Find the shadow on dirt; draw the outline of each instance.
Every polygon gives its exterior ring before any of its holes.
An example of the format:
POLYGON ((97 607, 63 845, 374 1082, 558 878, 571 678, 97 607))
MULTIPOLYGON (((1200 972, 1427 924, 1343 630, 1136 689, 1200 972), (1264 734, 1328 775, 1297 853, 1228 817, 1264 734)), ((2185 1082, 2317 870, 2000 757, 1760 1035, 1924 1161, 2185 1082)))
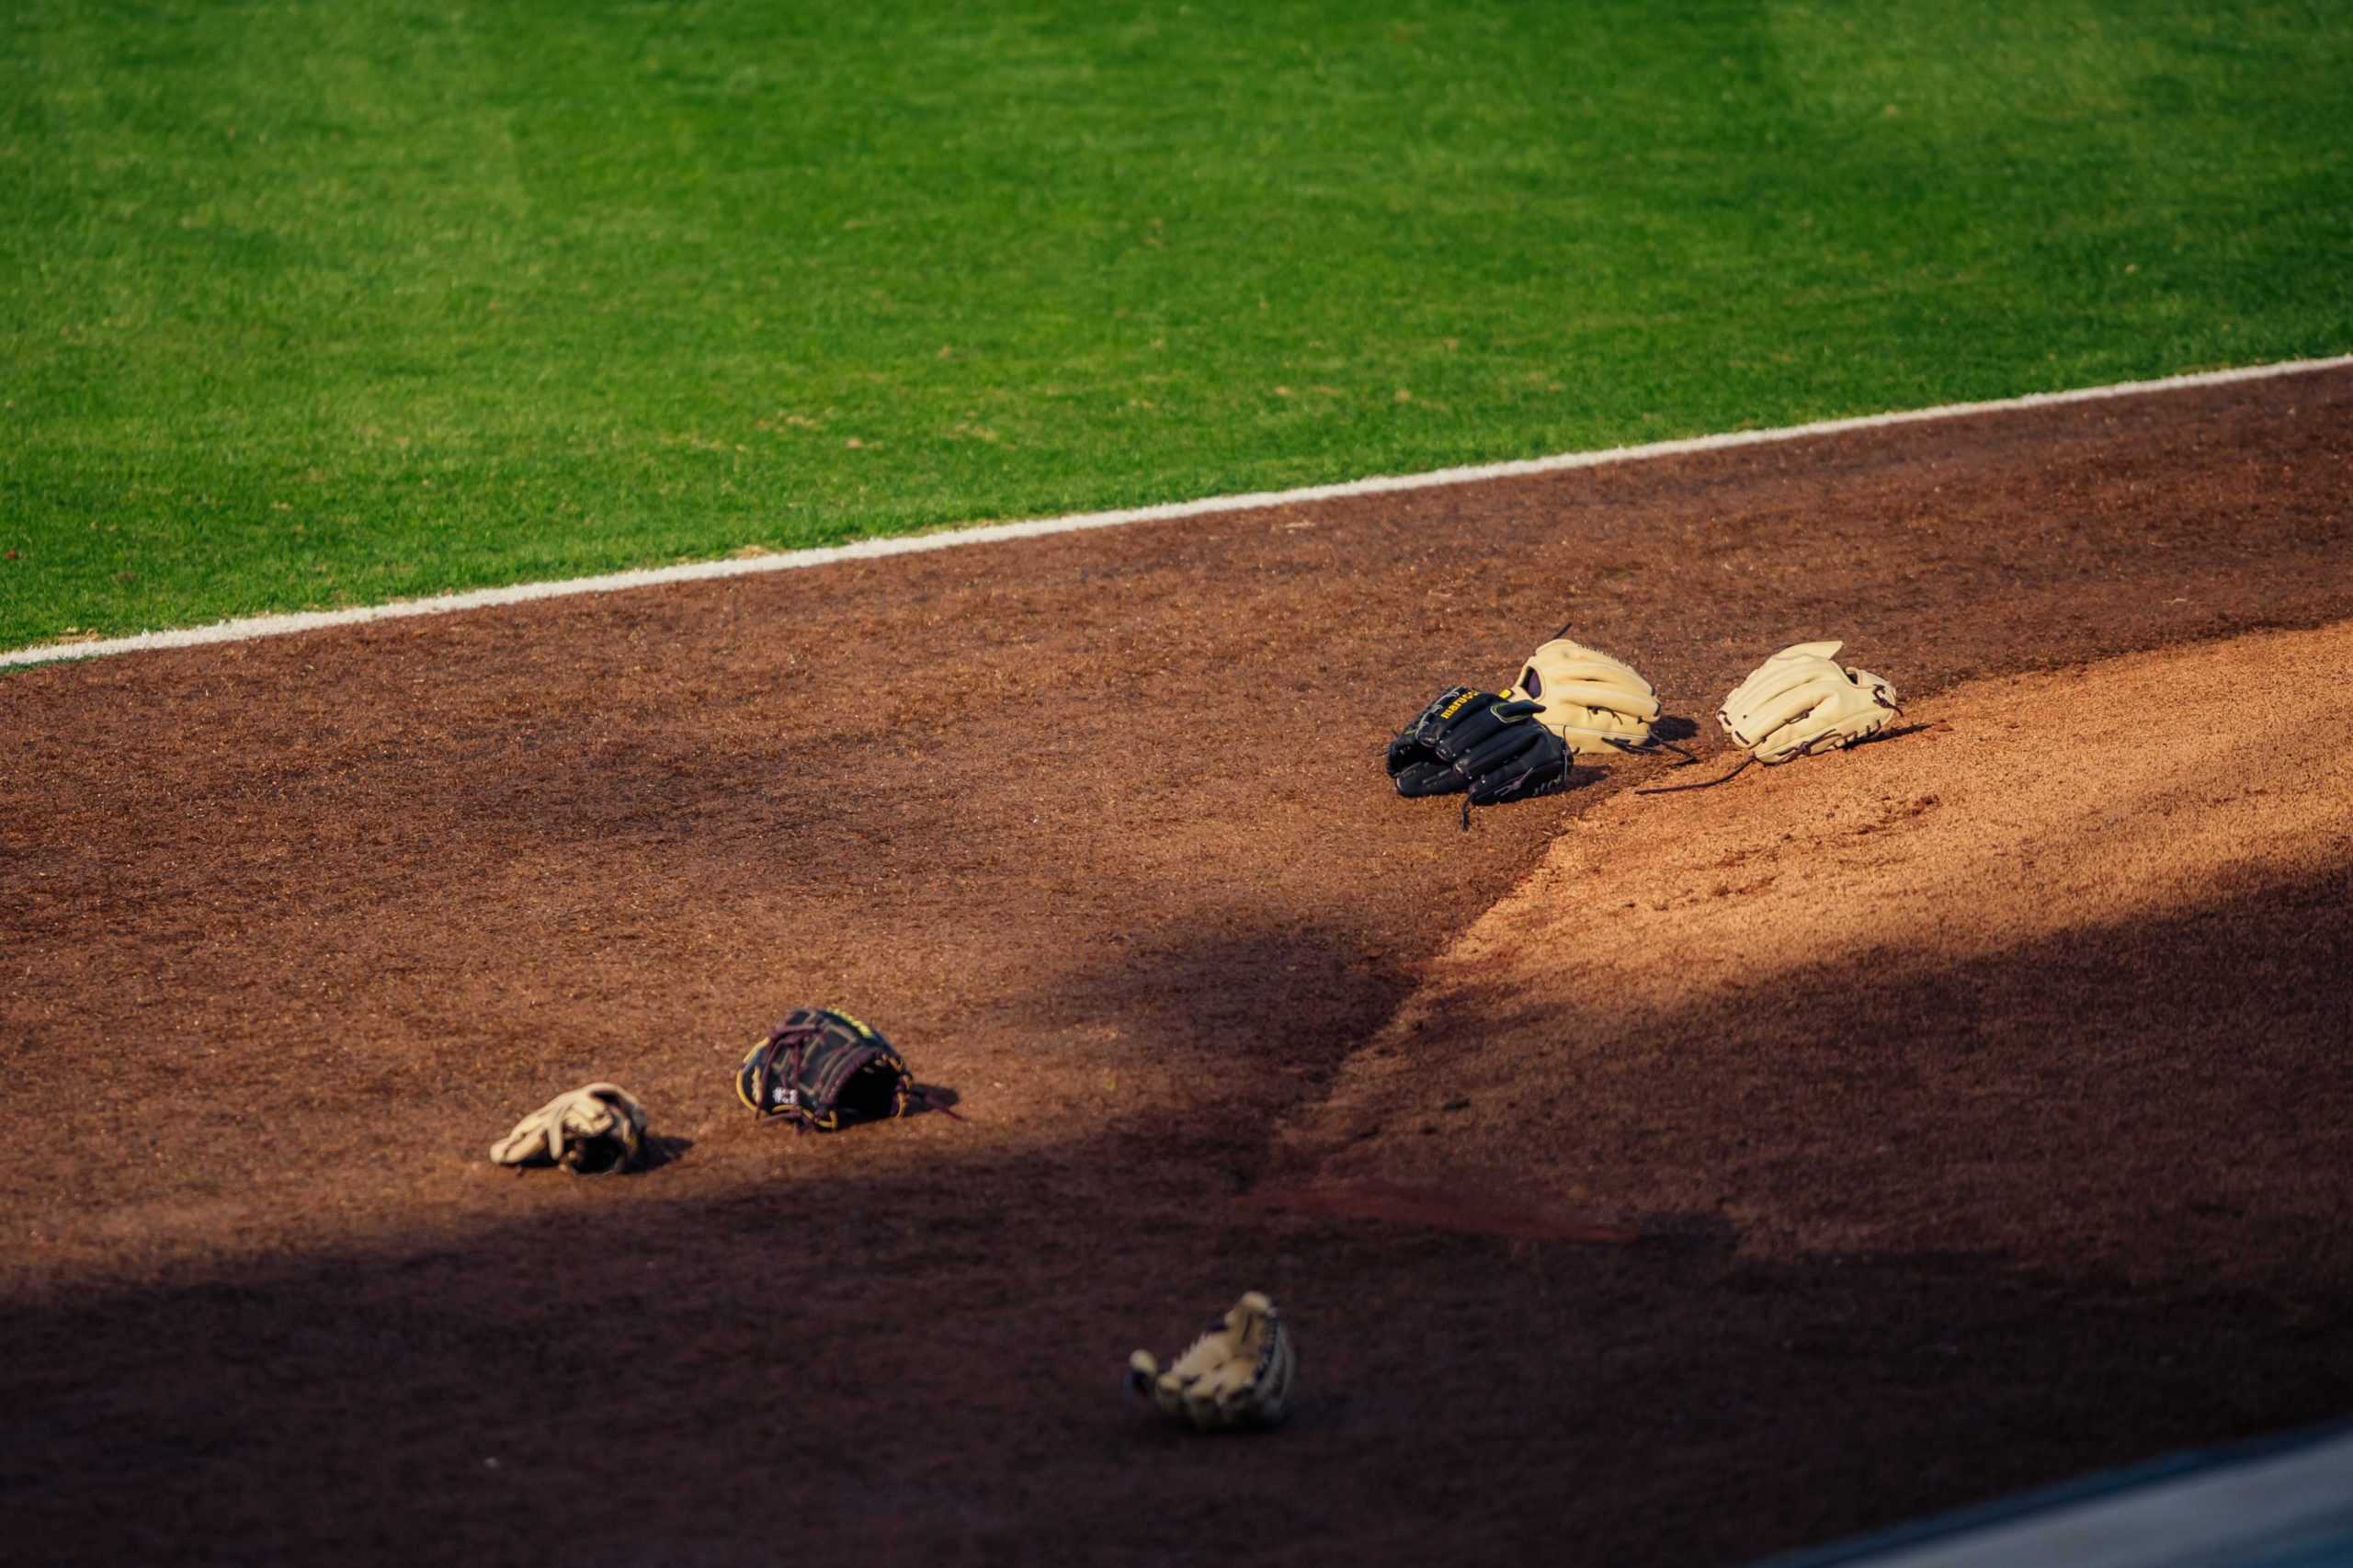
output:
POLYGON ((1690 741, 1700 733, 1700 725, 1691 718, 1672 714, 1663 713, 1651 726, 1653 737, 1658 741, 1679 744, 1690 741))
POLYGON ((1187 1091, 1065 1143, 917 1162, 918 1125, 859 1129, 791 1181, 688 1198, 649 1184, 562 1182, 518 1192, 513 1223, 113 1286, 81 1285, 6 1309, 0 1475, 15 1537, 43 1561, 413 1561, 421 1527, 446 1556, 503 1556, 521 1519, 642 1543, 649 1561, 765 1559, 790 1517, 797 1552, 881 1562, 1179 1562, 1259 1550, 1270 1517, 1322 1556, 1392 1563, 1450 1551, 1475 1513, 1483 1561, 1554 1562, 1564 1538, 1610 1563, 1729 1563, 2151 1453, 2335 1415, 2353 1403, 2353 1244, 2339 1220, 2353 1097, 2342 967, 2352 885, 2341 871, 1954 964, 1873 952, 1757 976, 1756 987, 1609 1035, 1604 1013, 1518 1016, 1496 996, 1413 1034, 1395 1111, 1489 1170, 1515 1204, 1630 1225, 1632 1240, 1458 1230, 1414 1212, 1253 1210, 1234 1197, 1267 1167, 1267 1130, 1313 1096, 1406 994, 1410 968, 1358 926, 1205 904, 1118 945, 1120 960, 1068 965, 1006 1004, 1016 1015, 1121 1022, 1095 1057, 1165 1063, 1187 1091), (1127 1351, 1174 1344, 1245 1287, 1273 1293, 1300 1334, 1304 1381, 1297 1427, 1264 1442, 1195 1442, 1152 1423, 1117 1393, 1127 1351), (1543 1041, 1507 1078, 1476 1055, 1497 1029, 1543 1041))
POLYGON ((1656 1240, 1604 1247, 1449 1233, 1383 1221, 1244 1214, 1209 1192, 1134 1191, 1122 1174, 1153 1155, 1129 1129, 1052 1157, 961 1164, 950 1173, 682 1203, 574 1204, 446 1245, 343 1251, 144 1287, 78 1290, 8 1311, 0 1436, 14 1540, 42 1561, 414 1561, 420 1528, 448 1557, 504 1554, 521 1518, 634 1543, 644 1561, 766 1561, 778 1517, 793 1517, 796 1554, 885 1562, 1185 1562, 1251 1550, 1272 1517, 1324 1555, 1389 1563, 1440 1551, 1475 1509, 1483 1561, 1555 1562, 1564 1530, 1602 1562, 1729 1562, 2163 1449, 2333 1414, 2353 1399, 2353 1316, 2291 1312, 2268 1300, 2023 1271, 1993 1256, 1826 1255, 1782 1265, 1742 1260, 1717 1216, 1659 1217, 1656 1240), (1128 1350, 1175 1344, 1245 1286, 1271 1290, 1300 1335, 1304 1381, 1297 1425, 1258 1442, 1195 1441, 1154 1422, 1118 1392, 1128 1350))
POLYGON ((672 1164, 685 1157, 695 1147, 695 1140, 681 1136, 650 1133, 643 1141, 643 1157, 641 1169, 651 1171, 672 1164))
POLYGON ((1521 1202, 1565 1206, 1601 1225, 1650 1210, 1724 1211, 1778 1251, 1948 1249, 1996 1254, 2052 1269, 2232 1286, 2315 1302, 2353 1288, 2353 1242, 2341 1173, 2353 1164, 2353 867, 2279 881, 2246 874, 2206 903, 1941 961, 1885 947, 1761 966, 1739 984, 1658 1015, 1526 998, 1507 986, 1450 992, 1404 1037, 1374 1043, 1352 1088, 1284 1152, 1282 1179, 1347 1180, 1493 1189, 1508 1172, 1521 1202))

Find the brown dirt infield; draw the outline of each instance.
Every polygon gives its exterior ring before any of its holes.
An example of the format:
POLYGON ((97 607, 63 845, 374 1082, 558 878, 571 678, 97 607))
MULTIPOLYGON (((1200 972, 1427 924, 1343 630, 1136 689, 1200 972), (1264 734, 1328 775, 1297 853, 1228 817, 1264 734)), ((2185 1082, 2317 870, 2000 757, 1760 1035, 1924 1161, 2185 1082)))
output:
POLYGON ((2353 376, 2338 371, 2226 388, 35 671, 0 681, 0 1503, 23 1561, 507 1561, 584 1538, 611 1561, 1182 1562, 1208 1557, 1724 1563, 2167 1449, 2339 1414, 2353 1406, 2353 1246, 2346 1224, 2348 871, 2343 631, 2324 631, 2353 616, 2353 376), (1761 654, 1798 636, 1843 635, 1931 728, 1694 795, 1633 799, 1661 764, 1593 770, 1569 796, 1477 815, 1387 792, 1380 744, 1438 686, 1503 675, 1568 618, 1695 721, 1761 654), (745 1123, 726 1073, 772 1013, 822 999, 877 1021, 965 1111, 817 1140, 745 1123), (1118 1369, 1255 1285, 1284 1303, 1302 1336, 1303 1404, 1279 1436, 1188 1441, 1121 1406, 1118 1369), (644 1176, 597 1183, 494 1173, 481 1153, 521 1110, 592 1075, 642 1094, 672 1155, 644 1176))
POLYGON ((2353 1161, 2353 1074, 2331 1065, 2353 1040, 2353 924, 2340 919, 2353 870, 2353 622, 2125 657, 2081 670, 1990 678, 1910 703, 1897 734, 1807 766, 1745 772, 1710 798, 1620 794, 1580 817, 1537 869, 1431 964, 1415 995, 1286 1131, 1290 1169, 1312 1169, 1312 1207, 1365 1195, 1510 1194, 1501 1215, 1469 1201, 1425 1219, 1522 1234, 1580 1214, 1596 1240, 1702 1220, 1756 1260, 1929 1250, 2056 1270, 2094 1268, 2153 1288, 2183 1278, 2294 1293, 2353 1262, 2344 1183, 2353 1161), (1420 1092, 1436 1062, 1446 1064, 1448 1098, 1420 1092))

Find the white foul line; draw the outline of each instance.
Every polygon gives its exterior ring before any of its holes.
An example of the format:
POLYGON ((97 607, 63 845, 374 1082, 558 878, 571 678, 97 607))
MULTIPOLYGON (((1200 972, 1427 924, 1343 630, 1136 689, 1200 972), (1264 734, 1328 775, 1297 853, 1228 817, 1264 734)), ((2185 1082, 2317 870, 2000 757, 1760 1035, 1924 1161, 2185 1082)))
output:
POLYGON ((268 615, 80 643, 51 643, 0 653, 0 667, 244 641, 337 626, 514 605, 535 600, 822 566, 832 563, 1155 521, 1590 468, 1913 423, 2204 387, 2353 367, 2353 354, 1837 419, 1777 428, 1728 433, 1540 458, 1446 469, 1415 475, 1383 476, 1278 492, 1263 492, 888 538, 751 557, 687 563, 554 582, 527 584, 346 609, 268 615))

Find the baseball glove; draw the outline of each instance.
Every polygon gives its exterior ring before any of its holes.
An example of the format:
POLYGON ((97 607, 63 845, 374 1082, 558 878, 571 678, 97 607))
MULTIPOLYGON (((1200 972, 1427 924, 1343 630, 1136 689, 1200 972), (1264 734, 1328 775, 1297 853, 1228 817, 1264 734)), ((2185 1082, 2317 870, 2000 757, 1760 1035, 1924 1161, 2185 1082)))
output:
POLYGON ((1508 694, 1513 699, 1537 702, 1535 720, 1560 738, 1571 753, 1643 752, 1653 744, 1651 726, 1660 714, 1660 703, 1648 681, 1625 663, 1558 635, 1536 648, 1508 694))
POLYGON ((1400 796, 1416 797, 1468 790, 1468 804, 1483 806, 1552 794, 1569 786, 1570 753, 1559 736, 1530 719, 1543 705, 1532 700, 1513 701, 1507 694, 1458 687, 1442 693, 1389 743, 1385 765, 1400 796))
POLYGON ((1878 733, 1900 711, 1894 688, 1878 676, 1833 662, 1843 642, 1828 641, 1790 645, 1772 655, 1728 695, 1717 718, 1731 740, 1763 764, 1776 765, 1820 751, 1848 746, 1878 733))
POLYGON ((493 1145, 489 1155, 494 1163, 510 1166, 555 1165, 579 1176, 634 1170, 644 1159, 646 1114, 639 1101, 614 1084, 599 1082, 569 1091, 522 1119, 506 1137, 493 1145))
POLYGON ((771 1028, 743 1060, 735 1083, 740 1099, 762 1117, 789 1119, 801 1131, 832 1131, 861 1122, 892 1119, 904 1114, 917 1096, 907 1064, 887 1040, 870 1026, 836 1009, 803 1007, 791 1012, 771 1028))
POLYGON ((1149 1396, 1162 1412, 1202 1430, 1275 1426, 1287 1415, 1296 1370, 1296 1356, 1289 1331, 1267 1297, 1255 1290, 1245 1294, 1219 1323, 1212 1323, 1165 1372, 1151 1354, 1139 1349, 1131 1356, 1128 1378, 1131 1392, 1149 1396))

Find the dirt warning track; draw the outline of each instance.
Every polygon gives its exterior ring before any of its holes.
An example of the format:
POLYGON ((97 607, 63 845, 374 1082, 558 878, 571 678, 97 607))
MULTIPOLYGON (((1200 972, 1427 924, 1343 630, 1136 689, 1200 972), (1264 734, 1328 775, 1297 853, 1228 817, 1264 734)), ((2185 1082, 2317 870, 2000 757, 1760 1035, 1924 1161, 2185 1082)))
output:
MULTIPOLYGON (((1402 1562, 1477 1531, 1499 1559, 1724 1562, 2161 1449, 2339 1412, 2353 1399, 2341 1207, 2310 1185, 2287 1218, 2247 1203, 2284 1186, 2241 1172, 2200 1213, 2102 1192, 2096 1248, 2058 1245, 2047 1165, 1978 1159, 1963 1174, 1984 1226, 1874 1228, 1810 1188, 1809 1129, 1782 1105, 1783 1158, 1738 1153, 1759 1107, 1619 1060, 1613 1106, 1673 1093, 1676 1119, 1577 1151, 1573 1100, 1482 1122, 1481 1175, 1663 1228, 1606 1244, 1234 1202, 1296 1170, 1298 1130, 1337 1116, 1360 1131, 1477 1092, 1476 1037, 1422 1052, 1391 1025, 1455 939, 1542 864, 1555 908, 1578 893, 1551 842, 1590 815, 1719 835, 1827 772, 1652 801, 1617 798, 1661 765, 1616 767, 1563 798, 1479 814, 1389 795, 1377 759, 1389 732, 1444 684, 1495 679, 1557 624, 1633 662, 1694 722, 1765 652, 1823 634, 1924 702, 1995 678, 2353 618, 2353 374, 2327 374, 1404 495, 1361 499, 28 673, 0 681, 0 1105, 17 1156, 0 1170, 4 1487, 15 1534, 49 1560, 249 1560, 501 1555, 548 1517, 624 1531, 646 1561, 767 1561, 788 1517, 795 1551, 908 1561, 1181 1561, 1215 1551, 1402 1562), (746 1125, 726 1070, 776 1011, 835 1001, 878 1022, 966 1111, 823 1141, 746 1125), (1269 1290, 1300 1328, 1305 1404, 1274 1439, 1186 1444, 1122 1412, 1113 1390, 1129 1347, 1167 1347, 1246 1285, 1269 1290), (555 1088, 602 1075, 641 1095, 675 1156, 644 1177, 600 1185, 492 1172, 486 1144, 555 1088), (1360 1116, 1368 1044, 1395 1046, 1379 1116, 1360 1116)), ((2026 948, 2097 1006, 2125 994, 2106 952, 2261 954, 2256 1006, 2307 1021, 2243 1093, 2211 1055, 2172 1119, 2342 1104, 2342 859, 2169 893, 2086 948, 2072 917, 2026 948)), ((2047 991, 1890 952, 1907 1006, 1857 1014, 1869 1051, 1807 1037, 1847 1108, 1925 1092, 1885 1040, 1971 997, 2015 1095, 2018 1041, 2058 1052, 2034 1116, 2095 1087, 2047 991)), ((1971 767, 1942 732, 1824 761, 1828 768, 1971 767)), ((2135 1142, 2131 1125, 2086 1115, 2065 1144, 2075 1173, 2135 1142)), ((1946 1155, 1869 1166, 1902 1194, 1953 1187, 1946 1155)), ((2240 1158, 2308 1158, 2310 1141, 2246 1137, 2240 1158)), ((2136 1058, 2126 1083, 2164 1108, 2165 1064, 2136 1058)), ((1968 907, 2028 896, 1987 880, 1968 907)))

